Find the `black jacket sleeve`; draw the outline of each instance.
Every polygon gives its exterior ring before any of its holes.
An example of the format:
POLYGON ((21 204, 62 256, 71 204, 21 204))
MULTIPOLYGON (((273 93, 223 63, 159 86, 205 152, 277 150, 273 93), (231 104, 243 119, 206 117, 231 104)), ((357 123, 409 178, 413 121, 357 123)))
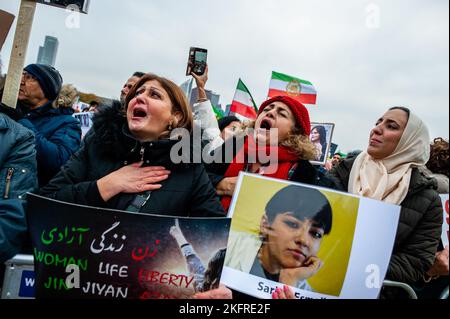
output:
POLYGON ((192 217, 225 217, 225 213, 218 197, 215 190, 212 185, 203 165, 197 165, 195 169, 195 178, 192 185, 192 191, 190 215, 192 217))
POLYGON ((316 185, 317 183, 317 178, 318 176, 316 168, 308 161, 306 160, 300 160, 297 165, 296 170, 295 168, 294 172, 290 178, 291 181, 306 184, 312 185, 316 185))
POLYGON ((350 174, 356 157, 352 157, 344 160, 336 167, 331 170, 325 174, 324 178, 319 181, 319 186, 331 188, 340 191, 348 192, 348 186, 350 174))
POLYGON ((226 167, 222 167, 225 165, 221 164, 212 164, 207 166, 207 174, 214 188, 217 188, 217 186, 225 177, 226 167))
MULTIPOLYGON (((402 209, 401 214, 405 214, 409 216, 417 216, 413 211, 419 207, 425 207, 425 211, 417 225, 405 241, 397 245, 393 253, 389 266, 386 278, 389 280, 403 282, 411 285, 422 278, 425 273, 430 269, 434 262, 436 253, 439 245, 442 232, 443 216, 443 210, 441 200, 437 193, 431 190, 426 190, 426 196, 417 196, 416 198, 408 200, 408 205, 402 204, 402 209)), ((398 227, 408 227, 408 225, 401 225, 398 227)))
POLYGON ((60 172, 51 180, 49 184, 40 190, 40 195, 53 199, 83 205, 98 207, 107 207, 101 196, 98 189, 96 180, 89 180, 88 175, 88 171, 90 166, 88 152, 90 142, 87 140, 83 147, 62 167, 60 172))
POLYGON ((224 179, 229 166, 233 161, 237 155, 239 150, 244 146, 245 141, 245 137, 240 136, 236 137, 231 138, 226 141, 218 148, 212 152, 212 163, 204 163, 207 173, 211 181, 211 182, 215 189, 219 183, 224 179))

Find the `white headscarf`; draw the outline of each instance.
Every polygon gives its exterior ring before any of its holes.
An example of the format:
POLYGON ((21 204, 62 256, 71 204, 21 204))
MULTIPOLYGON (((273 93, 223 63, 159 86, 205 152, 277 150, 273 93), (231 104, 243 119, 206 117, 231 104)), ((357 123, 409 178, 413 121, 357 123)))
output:
POLYGON ((400 205, 406 197, 409 189, 413 168, 422 166, 426 164, 430 157, 430 138, 428 129, 422 121, 415 115, 411 112, 407 125, 396 149, 391 155, 381 160, 375 160, 366 151, 359 155, 354 164, 350 175, 348 192, 393 204, 400 205))

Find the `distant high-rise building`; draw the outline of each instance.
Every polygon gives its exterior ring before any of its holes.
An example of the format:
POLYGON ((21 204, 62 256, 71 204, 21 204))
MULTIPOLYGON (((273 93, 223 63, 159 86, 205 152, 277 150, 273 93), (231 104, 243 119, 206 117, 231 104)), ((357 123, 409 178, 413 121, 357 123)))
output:
POLYGON ((194 80, 195 79, 191 78, 180 85, 180 87, 183 91, 185 94, 188 100, 189 101, 190 101, 192 89, 193 84, 194 80))
POLYGON ((230 113, 231 108, 231 104, 230 104, 226 106, 225 114, 227 117, 230 113))
POLYGON ((221 109, 221 105, 219 103, 220 99, 220 95, 213 92, 211 92, 210 100, 213 106, 217 107, 221 109))
POLYGON ((46 36, 45 40, 44 45, 39 48, 37 63, 39 64, 43 64, 48 65, 54 67, 55 65, 59 42, 57 38, 49 36, 46 36))

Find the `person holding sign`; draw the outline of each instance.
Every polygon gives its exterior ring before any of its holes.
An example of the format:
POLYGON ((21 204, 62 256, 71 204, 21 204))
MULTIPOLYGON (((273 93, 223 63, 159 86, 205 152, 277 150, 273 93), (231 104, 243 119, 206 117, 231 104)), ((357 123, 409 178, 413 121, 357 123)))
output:
MULTIPOLYGON (((443 214, 441 200, 435 189, 435 181, 427 178, 421 174, 417 168, 424 165, 428 162, 430 155, 429 143, 430 139, 428 129, 421 119, 405 107, 394 107, 387 111, 377 122, 370 135, 370 141, 367 151, 361 153, 358 157, 348 158, 328 173, 327 177, 333 181, 335 189, 341 190, 397 205, 402 207, 396 240, 386 279, 405 283, 411 285, 423 277, 433 264, 440 239, 443 220, 443 214)), ((382 297, 399 297, 395 293, 391 292, 386 288, 382 293, 382 297)))
POLYGON ((171 148, 179 142, 178 137, 171 138, 172 130, 179 128, 186 132, 192 132, 193 121, 191 111, 185 96, 180 88, 171 81, 153 74, 145 74, 132 88, 126 98, 126 109, 119 113, 120 105, 102 110, 95 118, 93 129, 95 133, 87 136, 83 147, 62 169, 60 173, 40 192, 45 196, 58 200, 91 206, 170 216, 194 216, 198 217, 223 216, 224 212, 216 195, 202 164, 177 164, 171 161, 171 148))
POLYGON ((223 146, 214 152, 214 162, 206 166, 213 184, 216 188, 218 196, 222 196, 222 204, 225 210, 229 208, 239 174, 242 171, 254 173, 269 177, 309 184, 316 184, 316 171, 309 161, 315 159, 315 148, 309 138, 311 127, 309 113, 305 106, 293 98, 286 96, 278 96, 264 102, 259 109, 259 113, 256 122, 248 124, 250 129, 246 130, 245 135, 240 134, 226 141, 223 146), (233 156, 228 159, 229 150, 233 150, 233 156))
POLYGON ((230 234, 228 252, 225 263, 228 267, 277 282, 308 291, 313 291, 306 281, 319 271, 323 265, 322 261, 317 257, 323 237, 331 232, 332 226, 332 208, 327 198, 319 190, 297 186, 288 186, 277 192, 267 203, 264 214, 261 220, 259 239, 250 234, 230 234), (256 251, 253 247, 260 247, 256 251))

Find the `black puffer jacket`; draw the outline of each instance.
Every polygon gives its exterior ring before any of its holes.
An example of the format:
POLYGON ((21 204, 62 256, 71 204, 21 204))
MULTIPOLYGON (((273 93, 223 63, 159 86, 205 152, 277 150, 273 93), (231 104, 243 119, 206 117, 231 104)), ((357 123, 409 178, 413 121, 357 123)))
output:
POLYGON ((124 210, 131 204, 137 194, 119 194, 106 203, 102 200, 97 185, 97 180, 127 165, 141 161, 142 156, 146 166, 162 166, 171 171, 169 178, 161 183, 163 187, 159 190, 153 191, 149 200, 142 208, 141 213, 164 215, 168 216, 217 217, 225 216, 223 210, 202 164, 173 164, 170 158, 170 149, 177 141, 164 140, 153 142, 141 143, 133 138, 129 132, 125 119, 116 108, 107 108, 94 118, 94 129, 86 137, 81 150, 72 157, 62 168, 61 172, 45 187, 40 190, 42 195, 53 199, 90 206, 124 210))
MULTIPOLYGON (((434 262, 436 253, 440 240, 442 230, 443 216, 443 210, 441 200, 436 190, 437 186, 436 180, 427 178, 420 173, 418 169, 414 169, 412 175, 408 194, 401 206, 401 211, 399 224, 393 254, 389 266, 386 279, 411 284, 422 278, 423 274, 428 271, 434 262)), ((335 189, 347 192, 348 190, 349 177, 356 157, 345 160, 338 166, 329 172, 326 176, 331 183, 321 185, 331 187, 335 189)))

